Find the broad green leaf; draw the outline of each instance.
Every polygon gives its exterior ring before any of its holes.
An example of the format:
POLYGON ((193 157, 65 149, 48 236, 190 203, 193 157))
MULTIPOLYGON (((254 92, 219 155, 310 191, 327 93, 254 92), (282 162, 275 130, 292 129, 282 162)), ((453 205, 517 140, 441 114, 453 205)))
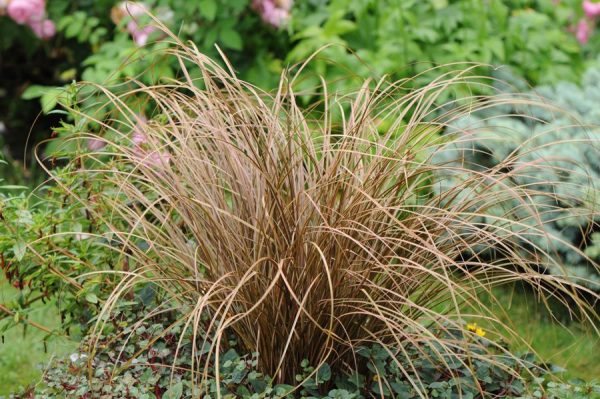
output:
POLYGON ((181 381, 173 385, 163 394, 162 398, 165 399, 180 399, 182 395, 183 391, 183 386, 181 381))
POLYGON ((220 38, 224 46, 231 49, 236 50, 242 50, 242 39, 238 32, 229 28, 225 28, 220 33, 220 38))
POLYGON ((331 370, 330 366, 326 363, 324 363, 318 370, 316 375, 317 379, 319 382, 324 381, 329 381, 331 377, 331 370))
POLYGON ((64 88, 48 88, 45 93, 42 94, 40 100, 42 107, 42 111, 46 114, 53 110, 56 106, 59 101, 59 97, 64 93, 64 88))
POLYGON ((93 304, 97 304, 98 302, 98 297, 93 293, 87 293, 85 297, 86 301, 93 304))
POLYGON ((42 95, 48 91, 52 87, 37 85, 31 85, 24 91, 21 97, 21 98, 25 100, 29 100, 41 97, 42 95))
POLYGON ((200 9, 200 14, 205 18, 210 21, 212 21, 215 19, 217 12, 217 4, 216 0, 202 0, 199 5, 200 9))

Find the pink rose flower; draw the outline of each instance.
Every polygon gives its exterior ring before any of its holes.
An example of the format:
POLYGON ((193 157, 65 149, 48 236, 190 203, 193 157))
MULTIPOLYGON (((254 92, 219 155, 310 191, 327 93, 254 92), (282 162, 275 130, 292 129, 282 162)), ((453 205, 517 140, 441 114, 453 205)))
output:
POLYGON ((37 21, 29 21, 29 25, 30 27, 38 38, 45 40, 52 38, 56 32, 56 28, 54 23, 48 19, 37 21))
POLYGON ((132 140, 135 145, 140 145, 146 142, 148 140, 143 132, 135 131, 134 131, 132 135, 132 140))
POLYGON ((149 142, 149 138, 144 129, 147 123, 147 119, 143 116, 136 116, 136 125, 133 127, 131 139, 133 143, 133 150, 136 158, 138 158, 140 163, 145 166, 153 168, 161 167, 165 167, 169 165, 171 161, 171 154, 167 151, 162 151, 153 149, 149 142))
POLYGON ((281 27, 285 21, 289 18, 289 14, 286 10, 279 8, 267 8, 262 16, 264 21, 270 24, 275 27, 281 27))
POLYGON ((136 158, 138 159, 141 165, 152 168, 166 167, 170 164, 171 160, 171 155, 168 151, 148 150, 140 146, 135 146, 134 149, 136 158))
POLYGON ((139 46, 144 46, 147 42, 149 37, 156 29, 155 27, 148 25, 141 28, 136 17, 146 15, 150 12, 145 4, 138 2, 123 2, 120 6, 125 15, 130 17, 131 19, 127 24, 127 30, 130 34, 135 44, 139 46))
POLYGON ((24 24, 32 20, 36 20, 40 21, 44 19, 45 9, 45 0, 11 0, 7 7, 7 12, 11 19, 12 19, 19 24, 24 24))
POLYGON ((592 32, 592 28, 588 20, 584 19, 581 19, 578 24, 576 30, 575 35, 578 41, 582 44, 586 44, 589 40, 592 32))
POLYGON ((584 0, 582 6, 584 12, 588 18, 594 18, 600 16, 600 3, 595 3, 589 0, 584 0))
POLYGON ((252 6, 260 15, 263 21, 275 27, 281 27, 290 16, 290 11, 292 4, 292 0, 253 0, 252 6))
MULTIPOLYGON (((126 1, 120 3, 111 10, 111 18, 115 24, 120 24, 123 19, 128 21, 125 27, 127 31, 131 36, 135 44, 139 46, 143 46, 147 43, 150 36, 155 32, 160 32, 153 24, 142 26, 140 18, 150 14, 150 10, 148 6, 142 2, 126 1)), ((173 13, 169 8, 163 7, 158 7, 152 11, 156 18, 160 19, 164 24, 173 18, 173 13)))

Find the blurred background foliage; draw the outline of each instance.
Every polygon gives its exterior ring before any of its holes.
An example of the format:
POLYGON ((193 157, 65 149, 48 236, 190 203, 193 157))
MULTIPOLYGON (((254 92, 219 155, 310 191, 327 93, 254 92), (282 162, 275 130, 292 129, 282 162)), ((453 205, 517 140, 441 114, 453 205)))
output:
MULTIPOLYGON (((403 0, 304 0, 293 3, 289 0, 266 1, 232 0, 221 2, 214 0, 156 0, 147 2, 144 7, 185 40, 190 40, 209 56, 218 57, 216 44, 222 49, 240 77, 268 90, 273 90, 283 69, 302 61, 319 50, 317 58, 308 65, 299 88, 311 89, 318 84, 320 75, 334 83, 331 92, 345 92, 354 88, 357 78, 391 76, 394 80, 421 74, 414 84, 424 84, 444 72, 444 68, 431 71, 432 67, 455 62, 468 62, 510 66, 531 84, 550 84, 562 80, 577 81, 589 60, 593 60, 600 43, 600 39, 589 30, 586 37, 578 36, 579 21, 595 21, 584 16, 580 0, 403 0), (273 4, 280 13, 274 19, 265 7, 266 3, 273 4)), ((53 0, 46 5, 47 17, 56 24, 56 35, 45 40, 38 39, 26 25, 19 25, 7 16, 0 18, 0 119, 4 126, 3 140, 13 157, 23 158, 24 150, 50 135, 59 118, 56 114, 36 120, 40 112, 50 113, 55 107, 59 91, 55 88, 69 84, 73 79, 104 83, 125 77, 152 83, 178 74, 179 66, 153 56, 153 51, 164 44, 153 42, 160 37, 159 32, 150 30, 143 36, 130 26, 132 10, 139 30, 149 22, 147 15, 133 9, 126 11, 121 3, 113 0, 53 0), (145 59, 142 63, 126 64, 133 56, 145 59)), ((491 68, 481 67, 479 73, 489 76, 491 68)), ((310 103, 311 97, 308 91, 306 101, 310 103)))

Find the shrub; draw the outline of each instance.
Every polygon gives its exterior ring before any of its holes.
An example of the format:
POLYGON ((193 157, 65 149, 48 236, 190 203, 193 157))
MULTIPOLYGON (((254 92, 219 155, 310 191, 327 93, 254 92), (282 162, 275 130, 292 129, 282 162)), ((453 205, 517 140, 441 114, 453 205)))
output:
MULTIPOLYGON (((560 263, 549 267, 548 272, 557 275, 566 275, 595 290, 600 289, 600 276, 597 271, 600 258, 598 234, 598 214, 587 210, 600 208, 600 164, 598 160, 600 133, 600 116, 595 105, 598 101, 600 71, 596 66, 586 72, 580 86, 565 82, 552 86, 537 87, 531 94, 531 100, 545 105, 522 103, 509 104, 502 108, 475 112, 455 121, 448 129, 449 134, 457 133, 463 137, 463 141, 456 141, 444 151, 438 152, 438 162, 460 160, 456 164, 486 173, 503 168, 519 171, 510 177, 513 185, 533 187, 549 195, 533 195, 526 201, 542 212, 542 225, 544 234, 528 233, 526 228, 521 230, 528 243, 560 259, 560 263)), ((444 185, 460 184, 461 180, 469 178, 469 173, 454 172, 441 178, 444 185)), ((518 207, 518 200, 504 205, 508 208, 518 207)), ((540 225, 535 221, 531 220, 529 224, 540 225)))
MULTIPOLYGON (((313 66, 314 76, 307 74, 313 85, 320 74, 336 80, 341 91, 350 90, 365 77, 390 75, 397 79, 413 76, 420 72, 419 86, 430 81, 437 76, 431 73, 430 67, 466 61, 489 65, 511 65, 519 75, 534 83, 551 83, 571 77, 576 80, 582 71, 587 48, 593 55, 598 43, 595 35, 583 49, 571 32, 578 18, 583 15, 580 1, 526 0, 456 1, 406 1, 368 0, 364 1, 335 0, 327 2, 304 2, 297 5, 292 23, 295 41, 287 59, 296 63, 324 46, 330 46, 313 66), (355 76, 354 80, 348 79, 348 75, 355 76), (358 58, 350 52, 355 50, 358 58)), ((468 96, 469 85, 454 85, 455 97, 468 96)), ((481 73, 489 76, 490 69, 482 66, 481 73)))
MULTIPOLYGON (((218 366, 232 345, 230 337, 235 337, 237 354, 256 354, 255 370, 272 378, 272 385, 301 386, 327 365, 334 381, 369 368, 360 348, 380 347, 397 374, 422 396, 427 389, 419 360, 431 357, 449 377, 484 394, 482 385, 476 385, 474 363, 489 362, 517 380, 525 365, 495 341, 477 339, 478 329, 466 335, 474 339, 457 341, 451 331, 464 330, 464 318, 472 322, 485 319, 492 325, 487 336, 502 336, 498 324, 476 295, 508 281, 529 281, 544 299, 551 295, 573 300, 572 311, 591 321, 598 317, 579 297, 581 286, 568 279, 543 273, 537 267, 554 267, 558 262, 543 248, 535 247, 531 236, 547 234, 540 223, 550 210, 534 208, 526 199, 536 197, 560 198, 560 193, 549 193, 531 184, 510 184, 510 190, 502 190, 518 171, 505 172, 506 163, 486 172, 428 162, 450 144, 435 132, 465 114, 461 107, 440 115, 434 103, 445 89, 469 80, 467 71, 460 71, 408 93, 403 83, 365 82, 357 92, 329 97, 326 82, 317 90, 326 94, 312 110, 301 110, 295 88, 302 75, 284 74, 277 93, 270 95, 241 80, 202 53, 170 36, 177 45, 163 52, 182 66, 182 79, 149 86, 137 81, 133 90, 112 92, 101 86, 74 87, 73 101, 98 91, 110 101, 87 112, 79 103, 66 104, 73 120, 71 142, 100 141, 75 161, 88 183, 115 187, 100 193, 103 211, 90 207, 94 219, 107 226, 129 264, 100 313, 92 335, 90 359, 94 359, 112 310, 131 298, 137 285, 152 284, 161 301, 146 316, 177 309, 178 318, 160 332, 162 337, 175 336, 179 350, 186 335, 191 343, 190 382, 207 394, 212 378, 219 398, 224 376, 218 366), (468 172, 468 179, 435 194, 433 176, 444 171, 468 172), (490 216, 489 211, 517 200, 519 205, 490 216), (143 104, 147 117, 141 116, 132 103, 143 104), (339 111, 340 125, 331 116, 339 111), (314 368, 305 376, 306 364, 314 368)), ((506 104, 506 100, 489 98, 478 104, 466 99, 467 109, 506 104)), ((552 172, 561 168, 547 163, 541 170, 552 172)), ((318 389, 323 394, 332 387, 327 383, 318 389)), ((387 371, 370 370, 383 379, 387 371)))
MULTIPOLYGON (((15 325, 30 323, 28 314, 38 302, 55 301, 61 315, 63 332, 68 332, 73 325, 84 332, 89 328, 88 322, 95 316, 101 298, 111 291, 111 275, 95 275, 86 277, 87 273, 112 270, 122 270, 124 266, 123 258, 115 251, 119 245, 110 237, 110 231, 92 216, 92 209, 100 213, 107 211, 101 202, 93 203, 97 193, 110 188, 87 183, 84 173, 75 173, 70 167, 58 168, 52 172, 52 177, 62 185, 46 184, 28 194, 22 187, 20 194, 0 194, 0 263, 3 279, 21 291, 20 295, 10 302, 0 304, 0 320, 4 319, 0 329, 5 330, 15 325), (86 204, 81 203, 76 196, 86 197, 86 204)), ((42 326, 49 333, 55 333, 42 326)))
MULTIPOLYGON (((0 107, 8 111, 2 116, 7 132, 7 141, 11 148, 13 156, 21 158, 30 129, 37 141, 48 138, 52 132, 50 126, 58 124, 58 118, 48 118, 32 127, 40 111, 40 106, 28 100, 39 100, 43 113, 50 113, 60 99, 60 92, 74 80, 83 80, 105 84, 112 79, 139 79, 146 83, 156 82, 158 78, 172 77, 179 71, 178 66, 153 57, 154 50, 161 47, 153 44, 160 35, 158 30, 148 25, 151 19, 142 12, 151 11, 163 22, 178 30, 184 20, 186 25, 179 31, 182 37, 195 43, 207 54, 217 56, 216 44, 226 51, 244 73, 253 75, 255 83, 272 85, 279 73, 275 54, 285 53, 284 46, 288 37, 260 18, 273 19, 272 13, 265 16, 266 4, 272 1, 255 1, 257 9, 251 9, 251 0, 233 0, 222 3, 215 0, 194 1, 164 0, 141 2, 130 2, 132 8, 128 11, 121 1, 109 0, 74 2, 66 0, 54 0, 46 3, 46 15, 56 25, 56 35, 48 40, 38 40, 30 27, 18 25, 4 10, 5 2, 0 5, 0 50, 2 61, 0 65, 0 78, 3 88, 0 92, 0 107), (135 56, 138 62, 122 67, 127 59, 135 56)), ((13 0, 14 3, 26 3, 38 7, 47 2, 34 0, 13 0)), ((290 4, 276 8, 286 12, 293 2, 283 2, 290 4)), ((280 10, 277 15, 285 17, 280 10)))

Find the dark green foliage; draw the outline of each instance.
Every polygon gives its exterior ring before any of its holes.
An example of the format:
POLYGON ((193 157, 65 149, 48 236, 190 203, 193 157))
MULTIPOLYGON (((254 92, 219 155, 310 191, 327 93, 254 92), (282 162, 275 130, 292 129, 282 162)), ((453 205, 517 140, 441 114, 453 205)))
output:
MULTIPOLYGON (((542 0, 532 1, 506 0, 472 1, 466 0, 433 0, 429 1, 411 0, 334 0, 322 2, 314 1, 299 2, 295 10, 293 25, 296 40, 287 60, 298 62, 325 46, 329 46, 310 67, 314 71, 313 84, 318 81, 318 75, 325 75, 331 80, 338 79, 335 88, 344 91, 353 90, 355 82, 348 76, 356 76, 358 82, 363 77, 390 75, 396 78, 412 77, 435 66, 461 62, 470 62, 494 65, 511 65, 522 76, 534 83, 548 83, 567 78, 576 79, 583 70, 584 53, 572 34, 568 30, 568 26, 578 19, 581 5, 579 0, 564 1, 542 0)), ((430 81, 442 72, 438 69, 416 77, 418 84, 430 81)), ((456 86, 460 97, 470 92, 466 86, 456 86)), ((491 72, 486 66, 479 70, 484 76, 491 72)))
MULTIPOLYGON (((497 175, 508 191, 512 185, 526 185, 541 194, 524 198, 521 204, 514 200, 499 204, 484 219, 489 220, 502 217, 517 217, 524 223, 522 233, 529 243, 521 242, 521 248, 529 256, 538 256, 544 253, 558 256, 561 262, 548 265, 548 271, 554 275, 568 276, 581 284, 596 290, 600 288, 600 275, 598 271, 600 256, 599 215, 594 211, 600 208, 600 113, 597 105, 600 101, 600 68, 591 68, 586 72, 580 85, 564 82, 551 86, 543 86, 520 98, 520 105, 512 97, 510 105, 479 111, 454 121, 447 130, 447 134, 458 135, 460 141, 451 144, 437 154, 435 161, 440 163, 451 162, 456 166, 478 171, 489 171, 497 169, 497 175), (543 218, 544 232, 527 228, 538 224, 537 217, 543 218)), ((468 172, 458 169, 454 172, 438 176, 438 187, 452 186, 467 178, 468 172)), ((514 90, 523 84, 514 80, 509 88, 505 83, 498 84, 499 90, 514 90)), ((515 79, 503 71, 500 78, 515 79)), ((475 192, 464 192, 465 197, 475 192)))
MULTIPOLYGON (((48 17, 56 23, 57 35, 48 41, 37 39, 28 27, 19 25, 6 16, 0 14, 0 107, 3 111, 0 120, 6 127, 6 143, 10 145, 14 158, 22 157, 30 128, 35 142, 51 136, 51 127, 60 121, 54 114, 38 120, 40 111, 47 113, 55 107, 60 88, 75 80, 83 80, 106 84, 110 79, 134 78, 146 83, 156 82, 160 78, 172 78, 179 72, 179 65, 153 57, 153 53, 163 45, 149 45, 143 48, 136 46, 123 26, 116 25, 111 19, 111 10, 120 0, 78 1, 54 0, 47 3, 48 17), (133 65, 125 65, 132 55, 144 60, 133 65), (31 101, 39 97, 41 104, 31 101)), ((158 17, 165 16, 164 20, 184 41, 191 40, 204 52, 214 57, 218 55, 215 45, 220 46, 243 73, 252 76, 254 82, 269 87, 276 82, 281 68, 281 58, 289 36, 265 24, 250 6, 250 0, 232 0, 225 2, 214 0, 191 1, 181 0, 144 1, 158 17)), ((141 18, 145 24, 150 22, 149 18, 141 18)), ((160 34, 153 34, 152 41, 158 38, 160 34)))
MULTIPOLYGON (((146 2, 158 16, 171 15, 164 22, 184 40, 192 40, 204 54, 216 57, 215 43, 226 52, 240 77, 264 89, 274 89, 283 68, 303 60, 318 50, 333 44, 308 66, 306 77, 299 85, 312 91, 319 82, 319 76, 327 76, 331 91, 345 92, 355 89, 356 78, 391 75, 395 78, 411 77, 436 65, 460 62, 475 62, 496 65, 510 65, 532 82, 554 82, 562 78, 576 79, 581 73, 587 53, 594 53, 598 46, 597 34, 586 47, 580 46, 569 29, 582 14, 580 0, 492 0, 488 1, 456 0, 364 0, 296 1, 292 10, 292 19, 286 26, 276 29, 262 22, 248 0, 215 1, 156 0, 146 2)), ((48 42, 36 39, 28 28, 16 24, 7 17, 0 17, 0 80, 5 90, 0 90, 0 108, 9 110, 2 117, 9 133, 8 138, 16 156, 22 154, 25 138, 40 109, 28 100, 42 95, 42 108, 46 113, 54 107, 57 93, 53 87, 68 84, 74 79, 105 83, 110 79, 134 78, 146 83, 178 75, 180 66, 152 56, 161 45, 137 48, 125 30, 111 22, 110 11, 118 0, 80 1, 55 0, 48 3, 48 14, 58 27, 57 36, 48 42), (144 61, 124 66, 133 54, 144 61)), ((37 138, 48 137, 53 120, 46 118, 33 128, 37 138)), ((429 81, 439 75, 439 70, 419 77, 418 84, 429 81)), ((468 92, 466 86, 457 87, 460 96, 468 92)), ((483 74, 489 74, 489 68, 480 68, 483 74)))
MULTIPOLYGON (((38 398, 88 398, 92 397, 115 398, 188 398, 203 393, 203 397, 244 398, 326 398, 355 399, 372 397, 395 398, 419 398, 413 386, 417 383, 430 398, 481 398, 484 391, 486 397, 537 397, 548 376, 544 368, 534 365, 531 354, 516 358, 502 355, 501 351, 489 349, 497 354, 485 360, 473 360, 472 366, 467 369, 456 357, 460 352, 439 357, 437 353, 441 348, 419 348, 409 345, 404 348, 413 362, 414 369, 402 359, 400 352, 392 353, 380 346, 362 347, 357 350, 357 371, 335 376, 327 364, 314 367, 303 361, 295 381, 285 384, 274 385, 269 377, 256 371, 258 354, 238 354, 235 336, 221 350, 219 362, 219 380, 215 376, 216 371, 208 362, 205 370, 210 377, 203 385, 193 385, 190 371, 194 344, 196 361, 206 362, 207 344, 193 343, 191 334, 178 327, 165 333, 165 326, 182 322, 171 312, 150 314, 138 306, 125 305, 107 322, 97 344, 100 349, 91 362, 87 355, 91 338, 86 338, 79 351, 66 358, 57 360, 47 369, 42 383, 28 392, 38 398), (508 373, 501 367, 508 366, 514 367, 521 364, 522 376, 515 376, 508 373), (218 383, 221 396, 216 396, 218 383)), ((597 392, 599 387, 584 384, 572 385, 548 382, 547 398, 586 397, 583 393, 597 392), (568 392, 575 396, 559 396, 568 392)), ((457 331, 437 332, 454 336, 458 345, 473 353, 482 353, 481 342, 490 347, 493 342, 467 332, 457 331)))

